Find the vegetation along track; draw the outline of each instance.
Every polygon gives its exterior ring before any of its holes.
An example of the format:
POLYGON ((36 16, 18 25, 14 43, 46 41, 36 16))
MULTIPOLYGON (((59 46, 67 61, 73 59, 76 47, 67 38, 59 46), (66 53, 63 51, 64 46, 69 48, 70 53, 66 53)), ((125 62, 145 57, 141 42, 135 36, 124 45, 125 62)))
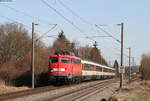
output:
POLYGON ((90 96, 102 91, 107 88, 111 86, 112 83, 116 82, 116 80, 112 79, 108 80, 105 80, 101 82, 91 85, 90 85, 83 87, 79 88, 81 89, 71 90, 73 91, 64 92, 63 94, 61 93, 62 94, 58 94, 55 96, 51 96, 46 100, 44 101, 75 101, 79 100, 79 101, 84 99, 90 96))

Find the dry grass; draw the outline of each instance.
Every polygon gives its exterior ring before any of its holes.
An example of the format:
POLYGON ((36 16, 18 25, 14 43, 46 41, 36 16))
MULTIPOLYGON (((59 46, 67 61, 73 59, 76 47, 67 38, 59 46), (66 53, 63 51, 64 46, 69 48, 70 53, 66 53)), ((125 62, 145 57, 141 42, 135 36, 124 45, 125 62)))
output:
POLYGON ((31 88, 25 87, 15 87, 6 85, 5 83, 0 81, 0 94, 4 94, 7 93, 20 91, 29 89, 31 88))
POLYGON ((150 101, 150 89, 148 85, 150 85, 150 84, 145 84, 145 82, 141 81, 136 81, 130 84, 131 85, 124 86, 122 90, 118 92, 117 92, 112 96, 115 98, 119 99, 119 101, 150 101))

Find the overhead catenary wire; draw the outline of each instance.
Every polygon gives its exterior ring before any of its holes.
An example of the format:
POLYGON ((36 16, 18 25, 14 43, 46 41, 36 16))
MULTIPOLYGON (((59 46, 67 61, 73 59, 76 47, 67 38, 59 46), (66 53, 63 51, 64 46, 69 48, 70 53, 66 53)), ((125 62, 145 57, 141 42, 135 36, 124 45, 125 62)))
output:
POLYGON ((82 17, 74 11, 69 7, 62 2, 61 0, 57 0, 62 6, 72 14, 79 19, 84 23, 90 25, 92 30, 95 32, 97 31, 92 27, 95 27, 94 24, 91 23, 82 17))
POLYGON ((104 30, 104 29, 100 27, 96 24, 95 25, 95 26, 106 34, 111 37, 118 42, 121 43, 121 41, 113 36, 108 32, 104 30))
MULTIPOLYGON (((2 18, 10 21, 14 23, 22 25, 31 30, 33 29, 31 27, 27 25, 22 23, 19 21, 14 20, 5 16, 0 16, 2 18)), ((39 30, 35 30, 36 32, 41 33, 39 30)))
MULTIPOLYGON (((81 20, 83 22, 87 24, 90 24, 89 22, 84 19, 75 12, 70 8, 66 5, 60 0, 57 0, 64 8, 70 12, 75 16, 81 20)), ((92 25, 93 24, 91 24, 91 25, 92 25)))
MULTIPOLYGON (((104 48, 108 50, 110 50, 110 47, 106 47, 107 45, 100 44, 101 48, 103 47, 104 48)), ((90 40, 94 42, 97 40, 92 39, 94 38, 89 37, 85 37, 85 38, 90 40)), ((121 49, 117 48, 112 47, 112 49, 113 49, 120 52, 120 50, 121 49)), ((125 53, 123 54, 127 56, 125 53)), ((98 41, 97 43, 99 43, 98 41)), ((120 54, 120 53, 119 52, 119 54, 120 54)))
MULTIPOLYGON (((121 49, 112 47, 112 49, 118 51, 117 53, 120 55, 120 50, 121 49)), ((105 48, 106 50, 110 50, 110 47, 106 47, 107 45, 106 46, 102 44, 100 46, 105 48)), ((129 56, 128 55, 124 53, 124 55, 127 59, 129 56)), ((91 38, 86 38, 92 40, 92 41, 96 41, 95 40, 91 38)), ((98 43, 99 43, 99 42, 98 41, 98 43)))
MULTIPOLYGON (((77 16, 76 17, 80 18, 81 20, 87 22, 79 16, 73 11, 72 10, 72 9, 69 10, 73 12, 71 13, 77 16)), ((42 34, 44 34, 48 32, 50 31, 48 31, 44 33, 42 34)), ((68 19, 70 22, 72 21, 68 19)), ((61 0, 57 0, 60 1, 61 3, 61 0)), ((38 17, 37 20, 39 20, 38 17)), ((72 24, 74 24, 73 21, 72 24)), ((53 28, 55 26, 54 24, 53 28)), ((112 34, 111 37, 113 37, 112 34)), ((80 29, 79 26, 78 28, 80 29)), ((104 28, 103 30, 105 31, 104 28)), ((45 0, 41 0, 43 1, 45 0)), ((66 8, 67 8, 67 7, 66 6, 66 8)), ((65 17, 65 16, 64 15, 64 17, 65 17)), ((34 17, 33 16, 33 18, 34 18, 34 17)), ((20 24, 21 24, 21 23, 20 22, 20 24)), ((50 30, 51 30, 51 29, 50 28, 50 30)), ((106 32, 107 32, 107 31, 106 30, 106 32)), ((117 39, 116 40, 117 42, 117 39)))
MULTIPOLYGON (((78 17, 81 21, 87 24, 89 24, 93 26, 94 25, 90 23, 81 17, 71 9, 60 0, 57 0, 64 8, 71 12, 74 16, 78 17)), ((102 28, 95 24, 95 26, 101 30, 105 33, 110 37, 111 37, 116 40, 116 41, 120 43, 120 40, 119 40, 106 31, 102 28)))
POLYGON ((55 28, 57 25, 57 24, 54 26, 46 32, 44 33, 38 38, 35 40, 37 41, 42 38, 55 28))
POLYGON ((57 10, 54 8, 48 3, 44 0, 41 0, 43 4, 44 4, 49 8, 51 9, 61 17, 69 23, 81 33, 84 33, 79 27, 75 25, 72 21, 67 18, 57 10))
MULTIPOLYGON (((77 15, 73 10, 68 7, 62 2, 60 1, 62 0, 57 0, 62 6, 73 14, 73 15, 77 17, 84 22, 86 21, 79 16, 78 17, 78 13, 77 15)), ((101 30, 102 31, 110 37, 119 43, 121 43, 121 41, 108 32, 102 28, 95 24, 95 27, 101 30)), ((94 24, 89 23, 88 24, 92 25, 94 24)), ((93 39, 92 41, 94 41, 93 39)), ((91 39, 90 38, 90 40, 91 40, 91 39)))
POLYGON ((30 29, 33 29, 27 25, 24 24, 14 20, 5 16, 0 16, 1 18, 11 21, 11 22, 19 24, 24 26, 30 29))
POLYGON ((2 5, 6 7, 9 9, 14 11, 14 12, 22 14, 30 18, 35 19, 38 21, 45 23, 49 25, 54 25, 56 24, 48 23, 50 21, 47 21, 43 19, 41 19, 36 16, 36 17, 27 13, 12 7, 4 4, 2 5))
MULTIPOLYGON (((49 29, 47 29, 49 30, 45 32, 45 34, 44 32, 42 36, 48 33, 58 25, 56 24, 47 23, 49 22, 42 19, 39 19, 39 18, 31 15, 27 13, 12 7, 4 4, 2 5, 6 7, 11 10, 12 10, 17 13, 22 14, 30 18, 35 19, 39 21, 49 25, 52 26, 54 26, 49 29)), ((15 21, 7 17, 2 16, 8 20, 13 21, 15 21)), ((31 29, 30 27, 24 24, 23 25, 31 29)), ((40 31, 37 32, 42 33, 40 31)), ((21 22, 20 24, 22 24, 21 22)), ((17 21, 17 23, 18 23, 18 22, 17 21)))
POLYGON ((93 38, 104 37, 102 38, 107 37, 112 37, 110 36, 88 36, 84 38, 93 38))
MULTIPOLYGON (((33 29, 31 27, 20 22, 12 19, 5 16, 0 16, 2 18, 10 21, 14 23, 16 23, 22 25, 31 30, 33 29)), ((38 39, 42 38, 44 36, 54 29, 57 25, 56 23, 55 25, 46 32, 41 35, 38 39)), ((36 30, 36 32, 42 33, 40 31, 36 30)))
MULTIPOLYGON (((69 11, 75 16, 77 17, 85 23, 87 24, 94 25, 85 20, 76 13, 62 2, 61 0, 57 0, 63 7, 69 11)), ((120 43, 120 40, 119 40, 106 31, 102 28, 95 24, 96 27, 100 29, 110 37, 111 37, 116 40, 116 41, 120 43)), ((52 6, 49 7, 54 10, 55 10, 56 13, 57 10, 53 8, 52 7, 52 6)), ((43 2, 47 4, 49 4, 44 1, 44 0, 40 0, 43 2)), ((59 13, 60 12, 58 12, 58 13, 59 13)))
MULTIPOLYGON (((42 2, 52 9, 56 12, 57 12, 57 14, 61 15, 63 18, 75 27, 82 33, 84 32, 82 31, 81 30, 81 29, 73 24, 73 22, 72 22, 60 13, 46 2, 43 0, 41 0, 42 2)), ((61 0, 58 0, 59 3, 68 10, 74 15, 84 22, 90 24, 89 22, 85 20, 76 13, 62 2, 61 0)), ((15 11, 16 12, 21 13, 29 17, 35 18, 39 21, 41 21, 39 18, 32 16, 24 12, 18 10, 14 8, 7 5, 3 5, 10 9, 15 11)), ((97 27, 107 34, 108 35, 110 36, 118 42, 121 42, 119 40, 114 37, 106 31, 97 25, 94 25, 97 27)), ((50 25, 54 25, 55 26, 54 24, 50 24, 50 25)), ((47 24, 47 21, 43 21, 46 22, 47 24)))

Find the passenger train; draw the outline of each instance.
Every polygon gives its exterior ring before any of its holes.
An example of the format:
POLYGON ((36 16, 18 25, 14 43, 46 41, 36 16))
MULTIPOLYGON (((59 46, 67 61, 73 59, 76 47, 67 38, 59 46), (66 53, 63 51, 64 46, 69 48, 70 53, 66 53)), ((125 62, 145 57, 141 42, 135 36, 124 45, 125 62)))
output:
POLYGON ((83 60, 80 58, 73 55, 64 55, 56 54, 58 55, 54 55, 50 56, 49 65, 49 70, 50 78, 55 80, 57 82, 63 82, 72 83, 79 82, 87 80, 88 80, 105 79, 114 77, 115 75, 115 69, 108 66, 107 66, 92 62, 92 61, 83 60))

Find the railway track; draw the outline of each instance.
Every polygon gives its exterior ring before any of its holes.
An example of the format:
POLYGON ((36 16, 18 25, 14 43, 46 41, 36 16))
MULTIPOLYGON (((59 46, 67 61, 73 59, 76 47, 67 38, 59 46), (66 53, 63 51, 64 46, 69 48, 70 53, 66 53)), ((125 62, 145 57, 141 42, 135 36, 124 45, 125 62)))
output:
POLYGON ((111 86, 112 83, 116 82, 116 80, 105 80, 105 81, 91 85, 84 87, 82 87, 82 88, 67 92, 62 93, 64 94, 59 94, 55 96, 53 96, 43 101, 81 101, 87 98, 88 97, 89 97, 97 93, 102 91, 111 86))
POLYGON ((75 101, 77 100, 85 97, 85 95, 88 96, 90 96, 90 94, 95 94, 93 93, 99 92, 108 87, 112 82, 116 82, 115 81, 114 79, 110 79, 108 80, 102 80, 91 82, 84 82, 80 84, 67 85, 63 86, 50 86, 37 88, 28 90, 22 91, 11 93, 4 94, 0 95, 0 101, 5 101, 9 100, 10 101, 12 99, 17 99, 14 101, 32 101, 30 100, 35 101, 52 101, 56 100, 56 101, 61 98, 63 99, 61 101, 75 101), (80 87, 78 86, 83 85, 80 87), (43 94, 46 93, 48 94, 43 94), (88 83, 90 84, 87 84, 88 83), (33 95, 35 96, 32 96, 33 95), (40 97, 41 96, 43 97, 40 97), (67 100, 66 99, 67 97, 67 100))
POLYGON ((19 97, 26 96, 33 94, 35 94, 48 91, 58 89, 62 87, 49 86, 45 86, 47 87, 42 87, 38 88, 25 90, 16 92, 9 93, 3 94, 0 95, 0 101, 12 99, 19 97))

